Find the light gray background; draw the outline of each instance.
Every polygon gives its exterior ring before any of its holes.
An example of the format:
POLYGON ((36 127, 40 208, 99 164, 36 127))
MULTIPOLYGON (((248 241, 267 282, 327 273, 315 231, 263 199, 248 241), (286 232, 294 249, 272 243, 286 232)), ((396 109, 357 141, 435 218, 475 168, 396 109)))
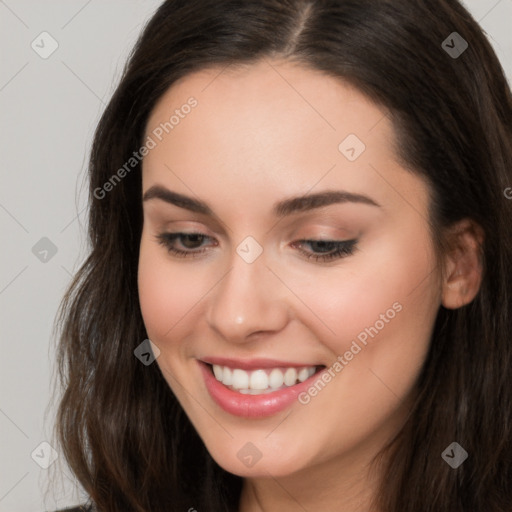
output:
MULTIPOLYGON (((2 65, 0 71, 0 129, 2 186, 0 194, 0 223, 2 228, 0 290, 1 332, 0 387, 0 512, 41 512, 79 503, 80 495, 64 465, 62 456, 48 469, 41 468, 33 459, 44 462, 50 454, 48 447, 38 447, 44 441, 52 442, 54 407, 50 407, 52 377, 54 370, 54 341, 51 330, 57 308, 72 274, 77 270, 86 253, 86 171, 89 148, 96 123, 116 85, 126 58, 143 25, 161 2, 146 0, 39 0, 0 0, 0 32, 2 65), (58 42, 58 48, 48 59, 42 59, 30 45, 44 30, 58 42), (58 252, 44 263, 32 252, 32 247, 43 237, 50 239, 58 252), (57 478, 53 491, 45 494, 49 477, 57 478)), ((512 83, 512 0, 467 0, 466 4, 487 33, 512 83)))

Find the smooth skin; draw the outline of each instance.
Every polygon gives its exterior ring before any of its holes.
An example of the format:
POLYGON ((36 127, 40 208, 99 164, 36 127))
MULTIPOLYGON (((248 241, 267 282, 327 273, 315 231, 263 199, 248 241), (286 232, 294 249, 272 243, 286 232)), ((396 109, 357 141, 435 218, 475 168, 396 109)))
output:
POLYGON ((156 185, 207 203, 214 214, 196 213, 156 198, 143 201, 144 223, 141 240, 138 282, 141 308, 148 336, 161 351, 156 363, 215 460, 227 471, 245 477, 240 512, 313 510, 355 512, 368 510, 380 474, 368 472, 368 463, 405 421, 418 375, 425 360, 438 307, 457 308, 472 301, 479 289, 482 269, 478 254, 481 230, 465 219, 453 229, 454 250, 437 260, 428 224, 429 188, 425 181, 400 165, 394 149, 394 132, 386 112, 344 82, 288 61, 264 60, 248 66, 208 69, 188 75, 172 86, 157 104, 147 123, 147 136, 193 96, 198 104, 144 157, 142 193, 156 185), (196 361, 212 355, 242 359, 267 358, 330 367, 365 328, 371 327, 396 301, 403 307, 307 406, 296 401, 284 411, 266 418, 245 419, 227 413, 210 398, 196 361), (327 191, 342 190, 370 197, 378 206, 355 202, 338 203, 277 218, 272 211, 274 204, 287 198, 327 191), (358 240, 354 252, 324 263, 307 257, 322 254, 318 246, 301 240, 358 240), (205 234, 205 238, 178 238, 172 243, 174 248, 192 253, 185 257, 174 255, 156 237, 163 233, 192 232, 205 234), (337 147, 350 134, 355 134, 367 148, 352 162, 337 147), (253 263, 247 263, 235 250, 250 235, 264 251, 253 263), (249 441, 263 454, 257 463, 248 468, 236 454, 249 441))

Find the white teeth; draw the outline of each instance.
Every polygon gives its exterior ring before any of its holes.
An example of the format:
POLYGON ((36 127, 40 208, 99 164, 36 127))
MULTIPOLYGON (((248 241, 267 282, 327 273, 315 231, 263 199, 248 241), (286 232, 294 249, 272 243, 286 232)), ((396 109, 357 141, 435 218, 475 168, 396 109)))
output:
POLYGON ((257 395, 261 394, 265 394, 273 390, 265 390, 263 391, 251 389, 241 389, 236 391, 240 392, 238 393, 244 394, 257 395))
POLYGON ((254 390, 264 390, 268 388, 269 382, 269 378, 264 370, 256 370, 251 373, 249 383, 249 387, 254 390))
POLYGON ((213 365, 213 371, 216 379, 220 381, 223 381, 223 371, 222 367, 217 365, 213 365))
MULTIPOLYGON (((220 379, 218 378, 216 379, 222 382, 226 385, 232 385, 233 382, 232 371, 229 367, 224 367, 223 366, 222 378, 220 379)), ((215 364, 214 367, 216 366, 215 364)), ((222 368, 222 367, 218 367, 221 368, 222 368)))
POLYGON ((284 376, 284 382, 287 386, 291 386, 295 384, 297 379, 297 371, 293 368, 288 368, 285 373, 284 376))
POLYGON ((240 369, 233 369, 226 366, 213 365, 213 372, 216 379, 231 389, 239 392, 243 394, 249 394, 253 395, 271 392, 281 388, 295 385, 298 382, 303 382, 314 374, 316 370, 316 366, 294 368, 290 367, 285 369, 276 368, 270 369, 259 369, 252 371, 247 371, 240 369))
POLYGON ((302 368, 298 373, 298 380, 301 382, 305 381, 309 376, 309 373, 307 368, 302 368))
POLYGON ((234 369, 232 375, 232 386, 236 389, 244 389, 249 387, 249 375, 246 371, 239 369, 234 369))
POLYGON ((271 388, 276 389, 281 387, 284 383, 284 377, 282 372, 278 369, 274 369, 270 372, 269 379, 269 383, 271 388))

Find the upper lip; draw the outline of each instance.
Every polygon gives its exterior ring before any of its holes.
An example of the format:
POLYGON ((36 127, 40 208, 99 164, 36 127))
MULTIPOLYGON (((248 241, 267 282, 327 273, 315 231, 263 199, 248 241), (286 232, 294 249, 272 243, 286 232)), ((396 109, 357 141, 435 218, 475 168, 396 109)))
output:
POLYGON ((292 367, 297 368, 317 366, 324 366, 319 364, 291 362, 265 358, 246 359, 246 360, 222 357, 207 357, 200 360, 205 363, 213 365, 225 366, 236 369, 251 370, 282 367, 292 367))

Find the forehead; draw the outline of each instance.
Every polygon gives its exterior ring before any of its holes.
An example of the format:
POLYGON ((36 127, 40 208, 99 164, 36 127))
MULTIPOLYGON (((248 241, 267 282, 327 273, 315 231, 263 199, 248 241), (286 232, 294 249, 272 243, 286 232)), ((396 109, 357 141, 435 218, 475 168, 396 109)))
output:
POLYGON ((207 69, 186 76, 174 84, 161 98, 150 115, 145 134, 154 138, 154 132, 160 128, 161 139, 144 159, 143 185, 146 189, 150 181, 175 184, 185 192, 187 188, 198 195, 205 190, 214 190, 220 201, 228 201, 250 190, 255 198, 261 196, 277 199, 285 190, 290 194, 304 194, 313 188, 342 188, 355 192, 362 192, 372 188, 379 192, 381 204, 386 196, 397 195, 382 177, 387 176, 389 184, 396 180, 406 189, 418 187, 418 178, 400 168, 394 150, 394 131, 386 111, 374 103, 352 86, 337 78, 290 62, 265 60, 255 64, 207 69), (184 109, 191 97, 196 101, 196 106, 184 109), (170 127, 169 120, 174 113, 175 119, 170 127), (356 160, 347 157, 353 156, 352 147, 356 153, 356 160))
POLYGON ((362 138, 380 122, 380 135, 391 140, 393 136, 392 129, 383 109, 374 104, 352 86, 342 80, 291 62, 263 60, 255 64, 222 67, 202 70, 183 77, 166 92, 154 108, 147 125, 148 130, 162 122, 168 121, 173 111, 180 108, 192 95, 199 103, 187 122, 173 128, 173 135, 185 134, 192 130, 199 136, 206 132, 210 140, 216 133, 221 140, 227 133, 237 141, 243 140, 246 149, 262 147, 271 150, 274 146, 273 142, 278 135, 281 149, 284 142, 294 142, 300 137, 312 141, 307 147, 318 146, 319 140, 337 150, 337 141, 350 129, 362 138), (223 129, 211 130, 213 124, 223 129))

